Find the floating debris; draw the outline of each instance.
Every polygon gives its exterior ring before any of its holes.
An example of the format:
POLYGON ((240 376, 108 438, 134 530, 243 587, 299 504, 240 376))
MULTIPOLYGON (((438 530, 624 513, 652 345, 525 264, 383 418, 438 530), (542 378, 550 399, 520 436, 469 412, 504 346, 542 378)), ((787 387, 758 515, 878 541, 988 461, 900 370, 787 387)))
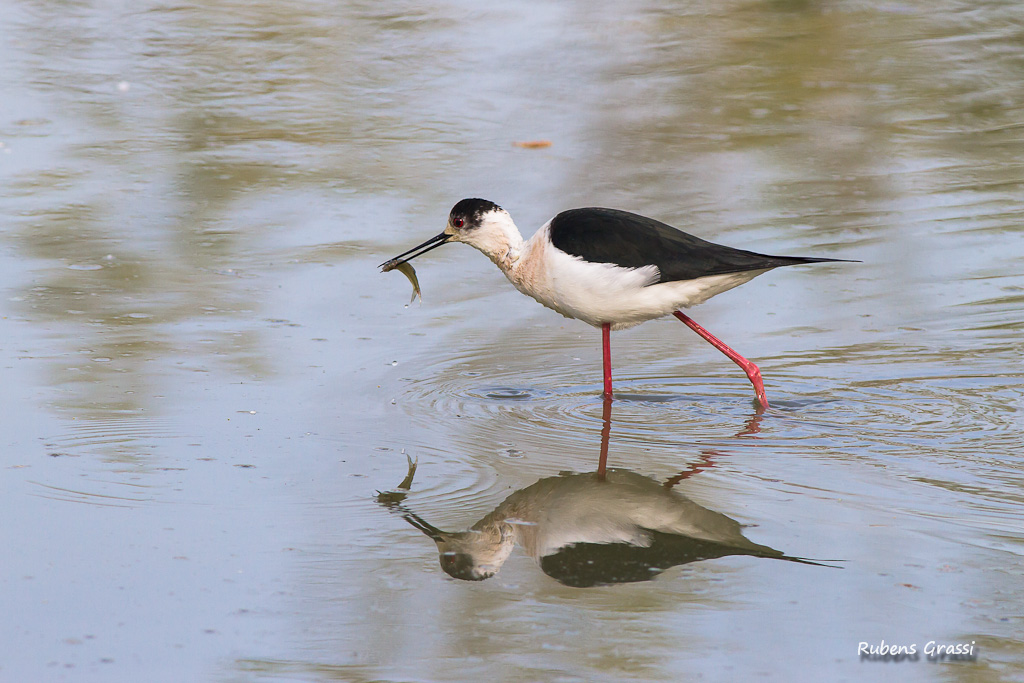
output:
POLYGON ((538 149, 551 147, 553 143, 549 140, 533 140, 531 141, 518 141, 513 143, 514 146, 527 149, 538 149))

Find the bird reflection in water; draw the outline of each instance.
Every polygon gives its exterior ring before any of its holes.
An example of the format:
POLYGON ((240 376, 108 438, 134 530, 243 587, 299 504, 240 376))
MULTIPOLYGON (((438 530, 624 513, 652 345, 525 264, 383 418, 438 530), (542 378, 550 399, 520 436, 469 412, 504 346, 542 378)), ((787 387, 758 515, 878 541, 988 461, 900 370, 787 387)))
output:
POLYGON ((436 528, 403 504, 416 467, 410 459, 410 471, 398 491, 378 494, 378 500, 436 543, 443 571, 460 580, 484 580, 496 574, 518 543, 550 577, 574 588, 649 580, 673 566, 732 555, 747 555, 829 567, 804 558, 791 557, 771 547, 755 543, 743 536, 740 522, 695 503, 673 488, 682 480, 713 465, 713 453, 704 452, 702 461, 663 483, 635 472, 606 466, 610 425, 610 401, 606 401, 599 468, 596 472, 548 477, 510 495, 493 511, 464 532, 449 532, 436 528))

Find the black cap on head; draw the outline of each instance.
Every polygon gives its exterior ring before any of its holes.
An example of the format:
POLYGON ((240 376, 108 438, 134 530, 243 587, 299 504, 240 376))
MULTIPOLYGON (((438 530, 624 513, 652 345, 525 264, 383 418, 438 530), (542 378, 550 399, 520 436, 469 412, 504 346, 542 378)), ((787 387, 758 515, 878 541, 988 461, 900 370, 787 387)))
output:
POLYGON ((489 571, 483 571, 479 569, 472 555, 465 553, 447 551, 440 554, 440 564, 444 571, 455 579, 474 581, 484 580, 493 576, 495 572, 489 571))
POLYGON ((497 210, 502 210, 500 206, 488 200, 477 198, 468 198, 460 201, 453 207, 450 213, 450 222, 455 226, 471 229, 479 226, 480 220, 483 215, 489 212, 497 210), (462 224, 456 222, 456 219, 462 219, 462 224))

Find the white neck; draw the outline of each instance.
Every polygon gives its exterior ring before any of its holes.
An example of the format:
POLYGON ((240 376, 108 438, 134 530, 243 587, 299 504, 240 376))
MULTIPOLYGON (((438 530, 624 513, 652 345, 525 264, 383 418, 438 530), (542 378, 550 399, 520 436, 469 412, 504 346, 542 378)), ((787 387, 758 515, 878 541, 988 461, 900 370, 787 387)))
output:
POLYGON ((476 248, 486 255, 507 275, 512 271, 521 256, 524 241, 518 229, 507 212, 503 211, 496 211, 488 214, 482 219, 480 226, 457 239, 476 248))

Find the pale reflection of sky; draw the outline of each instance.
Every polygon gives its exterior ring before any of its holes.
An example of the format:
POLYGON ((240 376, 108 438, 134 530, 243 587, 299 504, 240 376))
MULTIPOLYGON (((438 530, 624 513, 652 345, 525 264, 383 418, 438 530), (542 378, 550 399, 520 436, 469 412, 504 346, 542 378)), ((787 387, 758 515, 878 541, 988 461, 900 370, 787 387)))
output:
MULTIPOLYGON (((224 3, 211 7, 152 3, 119 7, 6 2, 0 48, 0 273, 3 451, 0 600, 3 680, 144 680, 157 670, 176 680, 627 679, 850 679, 890 669, 856 661, 857 642, 978 641, 985 670, 1008 679, 1020 674, 1021 422, 1021 112, 1024 52, 1017 5, 794 2, 715 3, 667 9, 649 4, 515 3, 488 10, 469 3, 224 3), (844 560, 842 572, 741 556, 693 563, 641 584, 576 590, 554 582, 520 551, 481 585, 447 580, 430 541, 373 501, 404 477, 407 450, 421 465, 405 504, 442 529, 465 529, 519 489, 563 471, 593 471, 601 437, 598 333, 543 309, 514 291, 488 261, 464 246, 446 246, 417 262, 424 300, 405 309, 409 283, 375 265, 439 232, 450 206, 462 196, 486 196, 509 209, 527 235, 560 209, 597 204, 641 211, 718 242, 761 251, 863 260, 770 273, 693 311, 697 320, 761 365, 773 410, 756 421, 744 377, 672 319, 615 335, 615 383, 635 399, 615 402, 609 461, 663 481, 700 463, 714 463, 678 486, 698 504, 746 524, 745 537, 792 555, 844 560), (551 140, 547 149, 515 147, 526 140, 551 140)), ((901 679, 972 678, 979 668, 900 663, 901 679)))

